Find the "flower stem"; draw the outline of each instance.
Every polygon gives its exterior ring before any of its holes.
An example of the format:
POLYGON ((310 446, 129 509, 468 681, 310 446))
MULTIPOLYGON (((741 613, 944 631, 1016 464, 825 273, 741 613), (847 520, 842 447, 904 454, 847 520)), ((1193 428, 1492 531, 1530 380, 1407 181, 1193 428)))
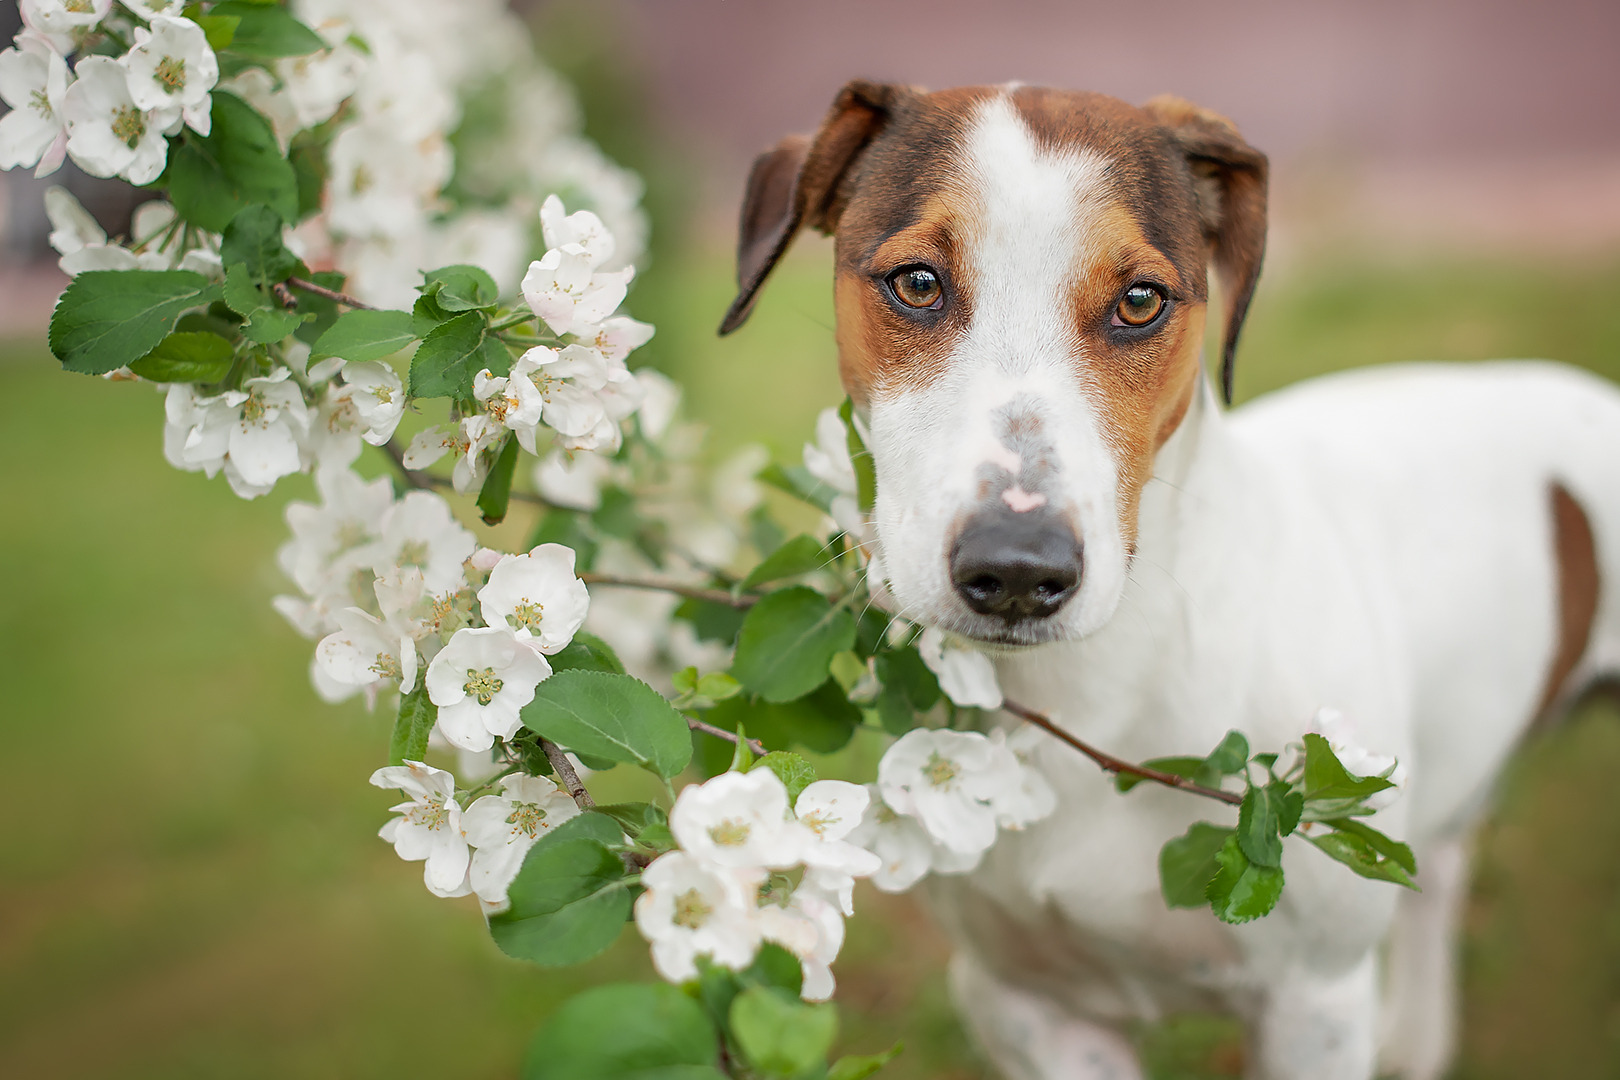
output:
POLYGON ((1005 711, 1035 725, 1087 756, 1106 772, 1128 775, 1237 806, 1244 800, 1241 795, 1197 784, 1183 776, 1128 762, 1093 747, 1058 726, 1046 715, 1027 708, 1005 699, 1000 707, 1005 711))

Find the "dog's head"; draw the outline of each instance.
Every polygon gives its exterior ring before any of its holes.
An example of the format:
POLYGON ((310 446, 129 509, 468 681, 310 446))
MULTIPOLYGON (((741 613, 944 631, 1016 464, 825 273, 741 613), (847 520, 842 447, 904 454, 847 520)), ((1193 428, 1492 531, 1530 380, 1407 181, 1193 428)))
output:
POLYGON ((1081 636, 1105 624, 1117 606, 1136 539, 1138 502, 1158 450, 1183 420, 1198 388, 1210 262, 1221 275, 1226 298, 1223 382, 1229 399, 1233 348, 1260 267, 1265 231, 1266 160, 1224 119, 1179 100, 1161 97, 1139 109, 1101 95, 1022 87, 927 91, 856 81, 843 88, 815 138, 789 137, 756 160, 746 191, 739 245, 739 293, 721 329, 727 333, 744 321, 766 276, 802 226, 836 234, 837 337, 843 383, 868 423, 877 476, 876 537, 889 586, 908 616, 987 642, 1017 645, 1081 636))

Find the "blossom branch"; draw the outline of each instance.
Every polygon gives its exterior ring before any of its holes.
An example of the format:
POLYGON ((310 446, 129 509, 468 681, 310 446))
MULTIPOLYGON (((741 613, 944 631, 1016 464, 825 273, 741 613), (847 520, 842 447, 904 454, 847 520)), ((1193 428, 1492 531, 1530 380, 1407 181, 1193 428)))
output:
POLYGON ((1084 754, 1107 772, 1132 776, 1234 805, 1241 804, 1243 796, 1198 784, 1186 777, 1126 761, 1097 749, 1058 726, 1046 715, 1027 708, 1009 700, 1003 700, 1001 709, 1038 727, 1084 754))
POLYGON ((587 572, 578 575, 586 584, 669 592, 686 598, 743 609, 752 607, 760 597, 750 594, 734 594, 726 590, 682 585, 672 582, 587 572))
POLYGON ((315 283, 295 277, 289 277, 284 284, 289 287, 317 295, 355 309, 376 310, 373 306, 343 292, 328 289, 315 283))
POLYGON ((539 746, 546 755, 563 786, 582 811, 592 810, 596 804, 564 751, 554 743, 542 737, 539 741, 539 746))
MULTIPOLYGON (((737 734, 693 717, 686 716, 689 728, 736 744, 742 741, 737 734)), ((760 741, 750 738, 745 740, 750 751, 757 757, 762 757, 768 752, 760 741)))

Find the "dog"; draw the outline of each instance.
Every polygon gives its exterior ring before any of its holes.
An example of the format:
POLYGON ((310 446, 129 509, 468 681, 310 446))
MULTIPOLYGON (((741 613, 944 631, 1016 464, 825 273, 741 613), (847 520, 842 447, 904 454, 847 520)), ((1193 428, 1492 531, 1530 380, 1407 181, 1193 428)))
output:
POLYGON ((1272 915, 1239 927, 1161 901, 1156 862, 1160 845, 1220 808, 1149 784, 1122 796, 1093 764, 1053 741, 1037 754, 1060 799, 1053 818, 1003 839, 973 875, 932 879, 931 898, 954 943, 951 988, 967 1025, 1001 1072, 1016 1080, 1140 1078, 1129 1029, 1181 1010, 1232 1012, 1247 1024, 1249 1075, 1267 1080, 1432 1080, 1444 1071, 1455 1039, 1454 938, 1467 887, 1467 846, 1502 765, 1528 729, 1596 678, 1620 674, 1620 602, 1604 583, 1620 579, 1620 392, 1581 371, 1540 362, 1384 367, 1320 378, 1226 412, 1205 372, 1202 347, 1213 266, 1224 316, 1220 386, 1229 405, 1235 349, 1265 251, 1268 161, 1225 118, 1172 97, 1135 107, 1102 95, 1012 85, 938 91, 859 81, 844 87, 814 137, 790 136, 755 161, 742 205, 737 294, 721 332, 741 325, 771 270, 802 227, 833 234, 840 377, 868 429, 877 478, 873 564, 904 615, 975 641, 992 654, 1006 695, 1127 760, 1204 751, 1235 727, 1263 750, 1298 742, 1319 707, 1342 710, 1366 748, 1399 758, 1410 776, 1404 795, 1373 820, 1417 852, 1419 894, 1357 877, 1306 842, 1285 844, 1286 891, 1272 915))

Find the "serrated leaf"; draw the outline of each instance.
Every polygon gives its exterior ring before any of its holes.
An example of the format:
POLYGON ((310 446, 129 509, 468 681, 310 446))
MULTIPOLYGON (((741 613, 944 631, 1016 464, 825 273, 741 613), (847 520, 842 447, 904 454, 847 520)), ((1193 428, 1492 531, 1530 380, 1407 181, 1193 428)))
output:
POLYGON ((410 394, 414 397, 449 397, 461 399, 472 399, 474 375, 485 366, 483 348, 488 319, 480 312, 466 312, 440 324, 424 337, 413 358, 410 370, 410 394))
POLYGON ((578 753, 642 766, 667 779, 677 775, 690 760, 692 746, 686 719, 650 686, 630 676, 591 671, 577 670, 558 672, 538 686, 534 700, 521 711, 524 725, 543 737, 578 753))
POLYGON ((566 1001, 536 1035, 521 1072, 522 1080, 724 1080, 716 1067, 720 1043, 718 1034, 700 1004, 676 987, 660 983, 596 986, 566 1001))
POLYGON ((1249 755, 1249 744, 1245 736, 1240 732, 1234 730, 1227 733, 1220 744, 1204 759, 1204 765, 1216 777, 1234 775, 1243 771, 1247 763, 1249 755))
POLYGON ((837 1033, 837 1010, 829 1004, 813 1005, 797 1000, 774 988, 755 986, 743 990, 732 1002, 729 1014, 729 1028, 738 1045, 754 1069, 768 1077, 794 1078, 823 1063, 837 1033))
POLYGON ((757 565, 743 580, 740 587, 743 591, 751 590, 762 584, 823 569, 831 560, 831 555, 820 540, 807 534, 801 534, 785 542, 757 565))
POLYGON ((808 760, 794 753, 782 751, 772 751, 756 760, 750 768, 765 768, 775 773, 787 789, 790 805, 795 802, 803 790, 818 779, 817 771, 808 760))
POLYGON ((417 320, 411 313, 391 310, 354 310, 339 316, 330 328, 315 342, 312 353, 316 357, 337 356, 353 363, 381 360, 403 349, 417 339, 417 320))
POLYGON ((1279 830, 1282 836, 1291 835, 1299 825, 1302 815, 1305 802, 1303 792, 1293 789, 1288 783, 1278 780, 1267 785, 1273 804, 1277 808, 1279 820, 1279 830))
POLYGON ((1263 787, 1251 786, 1245 794, 1239 811, 1238 840, 1246 857, 1255 865, 1265 867, 1280 867, 1282 852, 1279 809, 1273 801, 1270 791, 1263 787))
POLYGON ((509 507, 510 495, 519 447, 515 437, 508 435, 503 442, 491 465, 476 501, 483 523, 494 526, 504 520, 509 507))
POLYGON ((827 1075, 827 1080, 862 1080, 875 1074, 902 1052, 904 1043, 897 1042, 886 1051, 870 1055, 845 1055, 832 1064, 827 1075))
POLYGON ((225 304, 247 320, 240 329, 243 336, 259 344, 269 344, 283 340, 297 328, 304 318, 300 313, 281 308, 268 294, 257 287, 243 264, 238 263, 227 266, 222 294, 225 304))
POLYGON ((424 276, 424 283, 418 290, 431 298, 441 310, 451 313, 494 308, 499 298, 498 288, 492 277, 484 270, 476 266, 458 264, 427 272, 424 276))
POLYGON ((817 753, 832 753, 846 745, 861 721, 861 713, 833 680, 829 679, 812 693, 790 702, 773 703, 740 695, 719 703, 705 715, 708 721, 729 730, 744 726, 752 736, 770 749, 785 749, 798 745, 817 753))
POLYGON ((287 221, 298 220, 298 194, 296 173, 283 155, 268 122, 244 100, 227 91, 215 90, 212 94, 210 135, 203 137, 189 131, 172 146, 165 175, 172 204, 180 218, 207 231, 223 233, 237 213, 255 204, 268 207, 287 221))
POLYGON ((832 656, 851 647, 855 639, 855 619, 845 608, 832 606, 825 596, 808 587, 798 586, 771 593, 748 610, 740 630, 732 673, 745 688, 770 702, 782 703, 807 695, 827 680, 832 656))
POLYGON ((214 17, 230 17, 238 20, 228 50, 241 56, 257 59, 269 59, 300 56, 324 50, 327 46, 321 37, 294 17, 285 8, 274 5, 227 1, 213 6, 210 13, 214 17))
POLYGON ((180 315, 191 308, 204 306, 221 296, 221 286, 191 271, 120 270, 116 271, 86 271, 73 278, 58 300, 50 322, 49 345, 67 371, 101 375, 136 361, 157 347, 172 329, 180 315))
POLYGON ((838 411, 846 430, 846 442, 857 484, 857 505, 863 513, 870 513, 875 504, 876 488, 875 462, 859 432, 854 416, 853 400, 846 398, 838 411))
POLYGON ((1327 739, 1317 733, 1307 733, 1303 740, 1306 753, 1305 776, 1305 796, 1307 801, 1322 800, 1361 800, 1371 795, 1395 786, 1391 781, 1378 777, 1358 777, 1348 771, 1337 758, 1327 739))
POLYGON ((599 637, 586 631, 576 631, 572 641, 564 649, 548 658, 554 671, 577 670, 597 671, 625 675, 625 668, 611 647, 599 637))
POLYGON ((402 696, 389 747, 389 765, 401 765, 405 760, 424 761, 429 737, 437 717, 437 708, 428 697, 425 686, 419 684, 415 690, 402 696))
POLYGON ((129 365, 131 371, 142 378, 165 383, 218 383, 230 371, 235 349, 229 341, 215 333, 203 331, 177 332, 168 335, 149 353, 129 365))
POLYGON ((1275 906, 1283 890, 1284 876, 1281 869, 1253 865, 1242 850, 1236 833, 1228 837, 1215 857, 1220 869, 1205 891, 1212 910, 1222 921, 1233 924, 1242 924, 1268 914, 1275 906))
POLYGON ((630 913, 632 895, 624 883, 625 864, 608 846, 622 842, 622 829, 610 816, 587 812, 552 829, 531 848, 508 891, 509 909, 490 916, 489 927, 493 940, 507 955, 546 966, 562 966, 583 962, 602 952, 616 939, 630 913))
POLYGON ((1406 868, 1394 860, 1380 855, 1366 840, 1345 831, 1334 831, 1326 833, 1311 833, 1306 838, 1315 846, 1359 875, 1371 879, 1395 883, 1418 891, 1417 887, 1406 868))
POLYGON ((1206 890, 1220 868, 1216 855, 1235 831, 1205 822, 1197 822, 1185 834, 1169 841, 1161 849, 1159 860, 1161 890, 1167 905, 1172 908, 1198 908, 1207 904, 1206 890))
POLYGON ((233 217, 221 237, 220 257, 226 266, 238 263, 244 265, 255 284, 263 288, 273 283, 281 282, 294 274, 302 263, 285 245, 282 238, 283 218, 267 206, 248 206, 233 217))

